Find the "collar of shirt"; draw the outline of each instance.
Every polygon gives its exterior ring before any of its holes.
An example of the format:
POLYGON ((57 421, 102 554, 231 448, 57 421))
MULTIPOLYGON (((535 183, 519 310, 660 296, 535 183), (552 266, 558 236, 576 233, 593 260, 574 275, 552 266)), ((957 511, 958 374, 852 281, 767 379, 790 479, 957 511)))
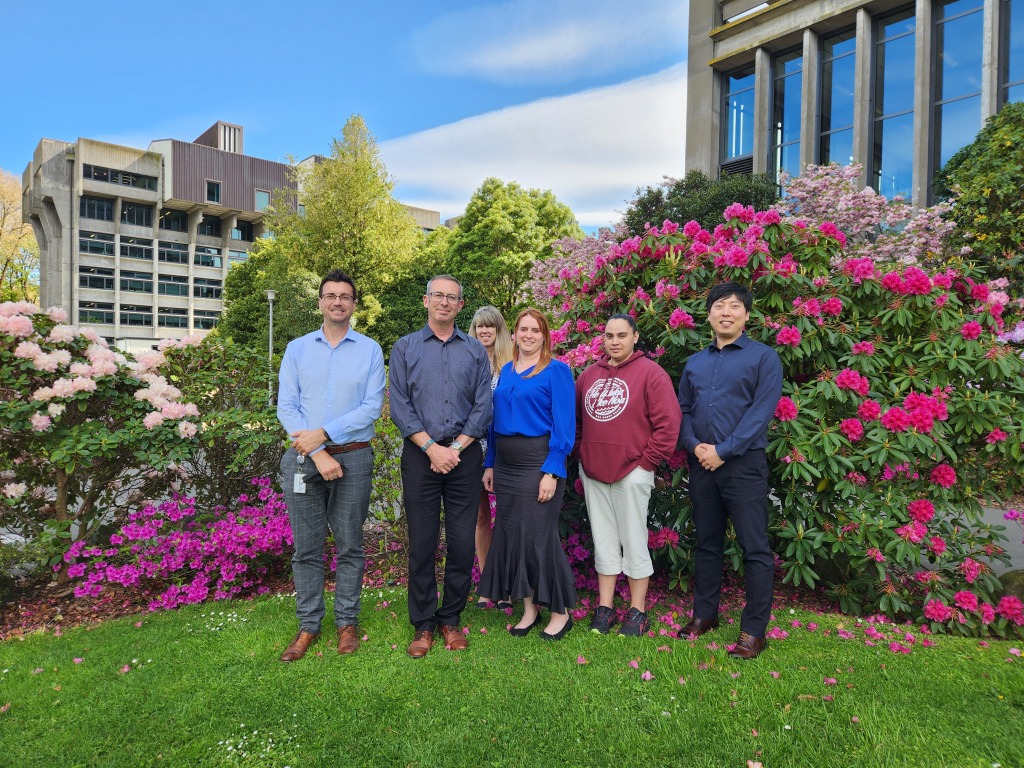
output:
POLYGON ((453 327, 453 334, 446 340, 442 341, 433 331, 428 324, 423 327, 420 332, 421 339, 424 341, 428 341, 432 338, 442 343, 446 343, 455 338, 459 338, 465 340, 469 338, 457 325, 453 327))
MULTIPOLYGON (((357 342, 359 334, 353 328, 349 327, 345 335, 338 343, 339 345, 347 341, 357 342)), ((331 346, 330 341, 328 340, 324 331, 324 326, 322 325, 315 333, 315 341, 326 343, 329 346, 331 346)))
POLYGON ((735 346, 741 348, 741 349, 745 347, 750 340, 744 331, 736 340, 727 344, 723 347, 719 348, 717 344, 717 338, 710 343, 708 349, 712 351, 720 351, 731 346, 735 346))

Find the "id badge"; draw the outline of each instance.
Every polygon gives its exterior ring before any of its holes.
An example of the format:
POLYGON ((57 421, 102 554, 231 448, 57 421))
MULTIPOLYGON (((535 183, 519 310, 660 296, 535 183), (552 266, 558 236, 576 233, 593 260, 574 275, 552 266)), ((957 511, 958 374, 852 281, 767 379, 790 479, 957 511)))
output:
POLYGON ((304 480, 304 474, 303 467, 305 460, 305 456, 299 455, 296 460, 296 470, 293 479, 293 492, 299 494, 304 494, 306 491, 306 484, 304 480))

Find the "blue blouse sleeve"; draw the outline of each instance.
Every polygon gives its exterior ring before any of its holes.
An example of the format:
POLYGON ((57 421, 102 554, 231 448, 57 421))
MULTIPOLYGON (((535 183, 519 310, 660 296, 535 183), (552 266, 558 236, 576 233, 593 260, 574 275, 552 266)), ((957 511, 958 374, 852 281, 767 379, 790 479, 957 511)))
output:
POLYGON ((571 370, 567 365, 559 361, 552 361, 545 372, 549 372, 551 400, 551 432, 548 456, 542 467, 542 472, 554 474, 559 477, 566 477, 566 460, 573 447, 576 430, 575 387, 571 370))

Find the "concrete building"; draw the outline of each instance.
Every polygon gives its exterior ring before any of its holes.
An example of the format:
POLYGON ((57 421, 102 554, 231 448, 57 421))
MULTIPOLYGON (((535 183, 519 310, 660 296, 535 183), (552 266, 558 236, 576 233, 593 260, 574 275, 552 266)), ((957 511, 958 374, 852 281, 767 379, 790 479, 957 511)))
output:
MULTIPOLYGON (((246 260, 254 241, 263 234, 263 213, 278 190, 295 188, 288 165, 243 155, 243 127, 219 121, 193 142, 168 139, 152 141, 146 150, 80 138, 75 143, 42 139, 23 175, 23 217, 32 224, 40 249, 40 306, 65 308, 72 324, 93 327, 111 343, 130 351, 153 347, 155 340, 205 334, 216 325, 222 310, 222 289, 230 265, 246 260)), ((406 206, 425 232, 438 227, 439 212, 406 206)))
POLYGON ((795 176, 807 164, 862 162, 865 169, 864 182, 889 197, 899 194, 922 206, 931 202, 931 179, 956 150, 972 141, 985 120, 1007 102, 1024 100, 1024 0, 690 0, 689 23, 686 168, 703 170, 713 177, 738 171, 777 174, 784 169, 795 176))

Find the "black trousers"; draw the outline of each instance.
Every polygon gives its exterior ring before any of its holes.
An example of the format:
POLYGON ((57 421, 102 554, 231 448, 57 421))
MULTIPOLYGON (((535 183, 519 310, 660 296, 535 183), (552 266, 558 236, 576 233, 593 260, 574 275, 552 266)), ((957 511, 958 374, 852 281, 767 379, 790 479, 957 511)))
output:
POLYGON ((710 620, 718 616, 724 559, 724 540, 727 519, 731 519, 742 551, 745 570, 746 604, 742 613, 741 630, 757 637, 763 637, 771 614, 773 594, 774 560, 768 538, 768 472, 765 450, 758 449, 728 460, 713 472, 706 471, 694 457, 690 459, 689 489, 697 538, 695 558, 694 617, 710 620))
POLYGON ((430 459, 413 442, 405 440, 401 462, 404 504, 409 536, 409 621, 417 631, 432 630, 438 625, 458 626, 471 589, 471 577, 475 547, 475 531, 481 488, 483 454, 476 440, 462 452, 460 463, 448 474, 435 473, 430 468, 430 459), (442 602, 438 607, 435 559, 439 542, 442 502, 444 509, 444 517, 447 551, 442 602))

